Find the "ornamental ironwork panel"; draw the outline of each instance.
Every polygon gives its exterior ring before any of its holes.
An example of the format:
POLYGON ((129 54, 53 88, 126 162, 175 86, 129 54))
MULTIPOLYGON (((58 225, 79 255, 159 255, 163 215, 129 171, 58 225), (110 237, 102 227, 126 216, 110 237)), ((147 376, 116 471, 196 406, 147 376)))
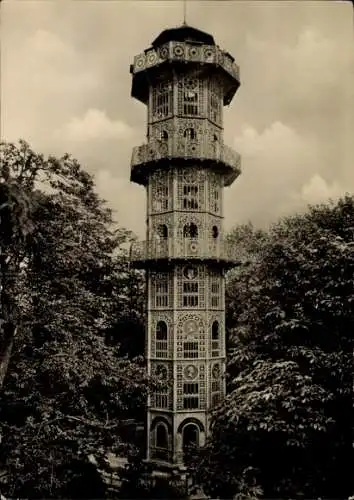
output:
POLYGON ((223 358, 225 355, 225 314, 224 310, 219 312, 210 312, 208 318, 208 322, 207 326, 208 330, 208 349, 210 358, 223 358))
POLYGON ((156 50, 151 48, 144 53, 135 56, 132 71, 135 74, 160 64, 167 60, 174 61, 189 61, 198 63, 217 64, 221 66, 231 77, 239 81, 239 68, 231 56, 218 47, 205 45, 198 47, 192 43, 188 42, 172 42, 162 46, 156 50))
MULTIPOLYGON (((180 312, 177 317, 177 330, 176 334, 177 346, 177 358, 192 359, 196 357, 202 358, 206 357, 207 340, 207 323, 205 313, 189 312, 186 311, 182 313, 180 312), (197 353, 197 356, 192 356, 196 349, 197 353), (193 349, 191 344, 195 345, 193 349)), ((182 301, 182 295, 181 297, 181 303, 182 301)))
POLYGON ((206 372, 204 363, 196 361, 194 364, 189 361, 184 362, 186 363, 177 363, 177 410, 189 410, 189 411, 206 409, 206 372))
POLYGON ((173 406, 173 389, 172 385, 173 377, 173 367, 171 363, 160 361, 151 361, 151 371, 152 375, 159 377, 162 381, 168 383, 167 387, 165 387, 155 391, 152 395, 150 399, 150 405, 152 408, 161 409, 172 410, 173 406))
POLYGON ((164 240, 142 241, 133 243, 131 247, 130 257, 131 261, 142 261, 162 259, 178 259, 176 258, 223 260, 233 262, 240 262, 242 256, 234 243, 226 240, 221 240, 216 243, 211 240, 186 237, 181 240, 177 239, 168 238, 164 240))
POLYGON ((148 144, 144 144, 133 148, 131 164, 132 168, 136 166, 156 161, 169 157, 189 159, 213 160, 221 162, 239 172, 241 167, 241 157, 237 152, 224 144, 221 144, 217 147, 208 141, 199 142, 195 140, 182 140, 182 138, 176 143, 173 139, 169 139, 165 142, 155 140, 151 140, 148 144))
POLYGON ((150 354, 151 358, 161 359, 170 359, 173 355, 173 343, 174 339, 173 322, 173 316, 171 312, 167 311, 149 311, 149 325, 148 336, 150 343, 150 354))
POLYGON ((173 307, 173 297, 174 293, 173 280, 173 274, 166 272, 157 272, 151 271, 148 276, 149 284, 148 288, 149 290, 151 309, 168 309, 173 307))

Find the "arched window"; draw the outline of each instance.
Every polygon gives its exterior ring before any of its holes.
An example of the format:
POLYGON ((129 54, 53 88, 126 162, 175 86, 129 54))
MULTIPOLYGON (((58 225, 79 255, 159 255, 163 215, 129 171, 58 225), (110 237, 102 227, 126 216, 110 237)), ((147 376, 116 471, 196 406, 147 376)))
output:
POLYGON ((189 79, 183 81, 183 92, 182 94, 183 112, 184 115, 194 115, 192 116, 198 115, 198 107, 199 85, 199 81, 196 79, 189 79))
POLYGON ((219 234, 218 227, 214 225, 212 228, 212 237, 215 239, 217 239, 219 234))
POLYGON ((164 224, 160 224, 157 229, 157 232, 159 237, 164 239, 168 238, 168 229, 166 225, 164 224))
POLYGON ((197 210, 198 208, 198 186, 197 186, 193 184, 188 184, 183 186, 183 209, 188 209, 197 210))
POLYGON ((189 140, 196 140, 196 133, 194 129, 195 128, 187 128, 184 132, 184 137, 189 140))
POLYGON ((168 354, 168 332, 167 325, 165 321, 158 321, 157 325, 156 326, 156 357, 161 358, 167 358, 168 354))
POLYGON ((156 448, 165 449, 169 448, 168 447, 168 432, 165 425, 163 423, 159 423, 156 427, 156 448))
POLYGON ((152 108, 152 112, 154 119, 159 119, 165 117, 169 115, 173 112, 173 87, 172 82, 164 82, 153 88, 152 108))
POLYGON ((212 198, 211 200, 212 208, 215 213, 218 213, 220 210, 220 204, 219 191, 218 189, 214 189, 212 193, 212 198))
POLYGON ((160 174, 159 176, 156 175, 153 180, 152 187, 152 204, 154 212, 159 212, 168 210, 169 206, 169 186, 168 179, 167 175, 160 174))
POLYGON ((221 397, 222 387, 222 382, 221 378, 220 365, 216 363, 213 367, 212 371, 211 390, 211 406, 214 407, 218 405, 220 401, 221 397))
POLYGON ((213 81, 211 84, 209 93, 210 97, 209 114, 210 119, 215 123, 219 123, 220 122, 221 114, 221 99, 219 95, 219 88, 217 82, 213 81))
MULTIPOLYGON (((154 396, 156 409, 157 408, 168 408, 168 388, 164 386, 165 387, 157 388, 154 396)), ((157 365, 156 368, 156 375, 160 377, 164 380, 167 380, 168 374, 168 370, 166 366, 164 365, 157 365)))
POLYGON ((219 336, 220 335, 219 330, 219 323, 218 321, 214 321, 212 325, 212 340, 211 344, 212 353, 212 357, 217 357, 220 355, 220 351, 219 336))
POLYGON ((212 325, 212 339, 215 340, 219 340, 219 323, 218 321, 214 321, 212 325))
POLYGON ((152 286, 153 292, 152 296, 155 300, 155 307, 161 308, 169 307, 169 277, 167 273, 156 273, 154 277, 152 286))
POLYGON ((188 224, 186 224, 183 229, 183 237, 186 238, 198 238, 198 228, 196 224, 192 223, 188 224))
POLYGON ((220 302, 221 288, 220 277, 216 275, 212 275, 211 277, 210 284, 210 299, 211 299, 210 303, 211 307, 215 308, 219 308, 220 302))
POLYGON ((198 427, 194 424, 187 424, 183 429, 183 451, 185 452, 188 448, 192 447, 200 445, 199 444, 199 431, 198 427))
POLYGON ((161 140, 166 141, 168 140, 168 132, 166 130, 162 130, 161 133, 161 140))

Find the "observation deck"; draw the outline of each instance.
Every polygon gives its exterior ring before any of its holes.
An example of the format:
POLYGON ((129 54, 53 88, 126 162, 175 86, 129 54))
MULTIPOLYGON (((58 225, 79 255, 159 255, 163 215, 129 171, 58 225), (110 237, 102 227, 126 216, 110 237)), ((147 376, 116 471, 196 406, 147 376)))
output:
POLYGON ((171 162, 177 160, 189 162, 192 160, 198 163, 210 164, 216 171, 223 173, 225 181, 225 186, 231 185, 241 172, 241 156, 231 148, 223 144, 216 145, 207 141, 199 142, 200 141, 176 142, 173 139, 165 141, 161 140, 153 140, 148 143, 134 148, 131 161, 131 181, 139 184, 146 185, 148 181, 148 177, 154 168, 171 168, 171 162))
POLYGON ((223 77, 224 96, 223 99, 224 105, 229 105, 233 98, 240 84, 240 77, 239 66, 234 62, 234 58, 227 52, 224 51, 214 44, 212 44, 212 37, 198 40, 198 36, 193 37, 192 33, 200 31, 190 27, 186 27, 190 30, 190 37, 187 33, 177 33, 183 31, 183 28, 172 30, 169 36, 159 37, 153 42, 153 46, 135 57, 133 63, 129 69, 133 77, 132 96, 146 104, 148 100, 149 90, 149 86, 154 79, 163 69, 178 68, 179 63, 185 66, 186 64, 198 66, 202 72, 214 71, 219 71, 223 77), (181 40, 176 40, 177 36, 181 40), (175 41, 170 39, 175 37, 175 41))
POLYGON ((194 259, 198 261, 205 261, 210 263, 221 264, 225 267, 233 267, 241 264, 241 255, 238 254, 238 250, 235 244, 229 241, 220 241, 189 238, 177 239, 179 238, 167 238, 165 239, 135 242, 131 244, 130 257, 130 262, 136 268, 143 268, 150 265, 159 265, 163 262, 171 260, 186 260, 190 261, 194 259))

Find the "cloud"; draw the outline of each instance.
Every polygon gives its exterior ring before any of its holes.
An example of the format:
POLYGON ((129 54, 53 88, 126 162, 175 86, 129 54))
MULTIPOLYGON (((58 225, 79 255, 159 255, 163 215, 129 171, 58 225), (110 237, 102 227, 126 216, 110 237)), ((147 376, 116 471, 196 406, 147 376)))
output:
POLYGON ((293 189, 294 183, 301 185, 304 176, 311 172, 319 160, 318 155, 317 144, 309 138, 302 137, 297 131, 281 122, 277 121, 260 132, 251 126, 244 126, 241 135, 234 138, 235 148, 241 153, 244 167, 244 178, 252 183, 256 190, 263 190, 266 186, 270 189, 278 188, 293 189))
MULTIPOLYGON (((222 2, 201 1, 189 5, 188 18, 201 29, 213 34, 217 42, 234 56, 241 69, 242 85, 232 104, 224 113, 225 142, 241 152, 243 157, 243 172, 231 188, 226 189, 226 227, 250 219, 257 225, 264 225, 284 214, 301 209, 309 202, 347 190, 354 190, 353 152, 354 104, 353 70, 354 60, 351 6, 346 2, 293 2, 285 7, 279 2, 222 2)), ((132 2, 4 2, 1 65, 1 135, 8 140, 27 139, 38 152, 57 154, 72 153, 90 173, 97 173, 98 190, 118 212, 120 222, 143 235, 145 223, 145 191, 129 182, 131 149, 144 141, 146 130, 146 108, 130 97, 131 76, 128 68, 134 56, 146 48, 159 32, 180 16, 178 2, 132 2), (130 27, 135 23, 136 28, 132 36, 130 27)))
POLYGON ((132 137, 133 133, 132 128, 122 121, 116 120, 111 120, 104 111, 96 109, 90 109, 81 117, 74 117, 69 120, 69 122, 60 129, 55 132, 56 137, 60 137, 66 140, 77 142, 82 142, 94 140, 104 140, 115 139, 124 140, 132 137))
MULTIPOLYGON (((354 58, 351 40, 328 38, 314 28, 306 28, 298 34, 296 43, 291 45, 265 40, 260 40, 250 35, 246 37, 246 48, 249 52, 249 65, 257 64, 264 77, 262 85, 257 84, 259 91, 267 92, 272 86, 272 93, 268 96, 274 100, 291 97, 290 103, 302 99, 304 104, 311 103, 312 99, 316 103, 326 95, 337 89, 345 89, 349 92, 351 85, 354 58)), ((253 87, 257 82, 253 82, 253 87)))
POLYGON ((47 30, 39 29, 33 33, 21 39, 11 38, 11 33, 6 40, 6 50, 2 50, 1 65, 2 82, 1 89, 2 112, 1 116, 2 136, 9 140, 17 140, 20 136, 31 142, 34 146, 46 149, 51 146, 48 141, 57 123, 66 119, 72 109, 77 109, 90 93, 102 87, 100 74, 94 70, 74 47, 53 33, 47 30))
POLYGON ((328 199, 336 200, 345 193, 345 188, 340 186, 336 181, 330 184, 325 181, 319 174, 315 174, 307 183, 303 185, 300 195, 302 200, 303 200, 308 204, 316 204, 330 200, 328 199))
MULTIPOLYGON (((321 149, 317 142, 306 136, 302 136, 291 127, 281 122, 275 122, 261 132, 251 126, 244 126, 242 132, 234 141, 236 148, 242 155, 242 174, 225 194, 226 228, 250 220, 257 225, 265 226, 283 216, 299 211, 305 210, 308 204, 326 202, 330 198, 338 198, 348 190, 337 181, 329 182, 319 173, 322 165, 321 149)), ((351 186, 354 188, 354 178, 351 186)))

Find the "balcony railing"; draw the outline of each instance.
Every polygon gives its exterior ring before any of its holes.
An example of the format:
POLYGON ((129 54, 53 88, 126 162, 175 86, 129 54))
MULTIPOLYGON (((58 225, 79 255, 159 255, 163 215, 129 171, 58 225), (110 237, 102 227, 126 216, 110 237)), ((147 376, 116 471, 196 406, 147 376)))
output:
POLYGON ((169 449, 155 447, 151 447, 150 450, 151 459, 159 460, 162 461, 166 462, 170 462, 172 458, 172 453, 169 449))
POLYGON ((241 173, 241 158, 239 154, 229 147, 223 144, 216 145, 212 143, 205 141, 200 142, 196 141, 176 142, 172 140, 151 140, 148 144, 144 144, 133 149, 131 162, 132 174, 135 169, 140 170, 144 165, 164 159, 169 158, 175 158, 208 160, 222 163, 229 171, 226 181, 226 185, 230 184, 241 173))
POLYGON ((168 238, 166 239, 157 240, 134 242, 131 247, 130 256, 131 262, 136 263, 155 260, 166 259, 203 259, 208 260, 223 261, 236 264, 240 261, 240 255, 237 254, 237 247, 231 242, 227 241, 209 240, 205 240, 190 238, 176 239, 168 238))
POLYGON ((189 42, 178 42, 172 41, 156 49, 152 48, 135 57, 131 73, 135 74, 152 67, 161 64, 167 60, 172 61, 186 61, 217 65, 221 67, 231 76, 238 81, 240 79, 238 66, 230 55, 217 46, 210 46, 206 45, 198 46, 189 42))

